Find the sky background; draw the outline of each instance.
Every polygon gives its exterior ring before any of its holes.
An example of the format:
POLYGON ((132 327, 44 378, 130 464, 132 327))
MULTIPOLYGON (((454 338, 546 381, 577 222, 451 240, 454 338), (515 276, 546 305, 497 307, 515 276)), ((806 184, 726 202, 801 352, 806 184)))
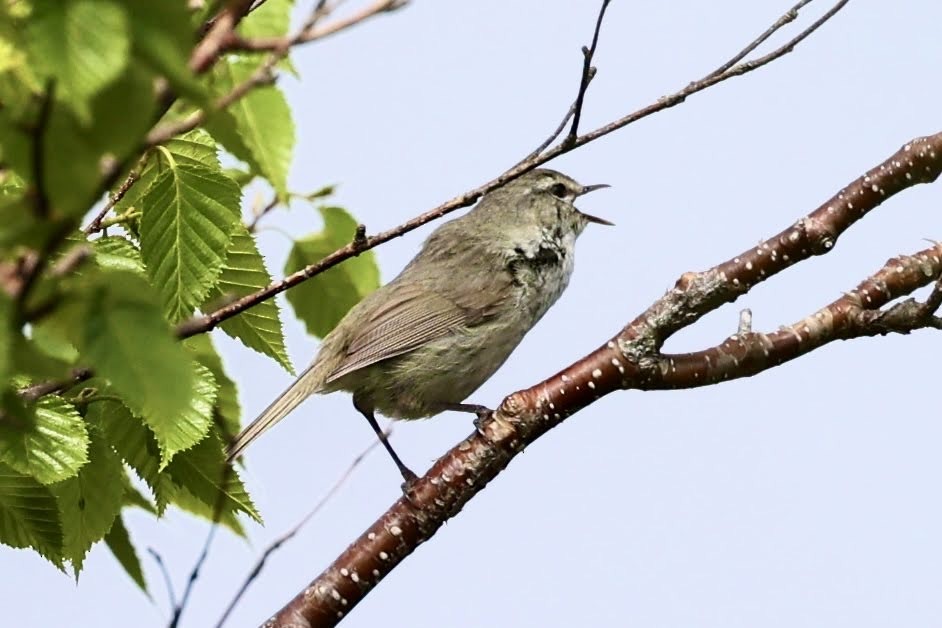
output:
MULTIPOLYGON (((615 393, 586 408, 536 443, 390 576, 344 621, 346 627, 617 626, 667 627, 930 626, 942 617, 942 467, 938 391, 942 333, 925 331, 904 336, 840 342, 756 377, 691 391, 615 393)), ((613 185, 579 202, 585 210, 618 223, 613 229, 590 225, 578 244, 576 269, 569 289, 502 368, 470 401, 495 407, 506 394, 540 381, 606 341, 686 272, 709 268, 781 230, 916 136, 940 132, 942 2, 855 0, 793 53, 755 73, 729 81, 549 164, 583 182, 613 185)), ((301 81, 283 78, 300 138, 290 181, 297 192, 339 183, 336 199, 374 232, 389 228, 493 177, 527 153, 553 129, 573 98, 598 5, 587 0, 439 2, 416 0, 405 9, 296 52, 301 81)), ((638 108, 706 74, 752 40, 788 8, 788 0, 613 0, 604 26, 583 120, 585 131, 638 108)), ((373 434, 344 394, 313 398, 249 450, 245 478, 267 525, 248 524, 249 542, 221 533, 195 588, 182 626, 212 626, 262 549, 308 511, 370 442, 373 434)), ((139 592, 103 545, 93 549, 78 585, 31 552, 0 548, 0 609, 10 626, 163 626, 169 614, 163 582, 145 547, 159 549, 180 591, 207 533, 207 523, 178 513, 158 522, 133 510, 125 518, 142 557, 154 602, 139 592)), ((740 308, 752 308, 755 329, 768 331, 800 319, 850 289, 894 255, 915 252, 942 235, 942 182, 897 195, 844 235, 831 253, 792 268, 670 340, 668 352, 715 346, 735 330, 740 308)), ((300 590, 399 496, 400 475, 378 450, 299 536, 272 558, 227 625, 256 626, 300 590)), ((216 335, 249 420, 288 385, 290 377, 271 361, 216 335)), ((393 444, 413 470, 422 471, 472 430, 469 416, 448 413, 431 421, 397 424, 393 444)), ((267 218, 259 240, 274 275, 280 275, 289 244, 283 232, 299 236, 319 229, 318 213, 300 205, 267 218)), ((377 249, 384 282, 405 266, 433 225, 377 249)), ((286 309, 287 344, 294 364, 303 369, 317 346, 286 309)), ((830 5, 818 0, 785 35, 796 33, 830 5)))

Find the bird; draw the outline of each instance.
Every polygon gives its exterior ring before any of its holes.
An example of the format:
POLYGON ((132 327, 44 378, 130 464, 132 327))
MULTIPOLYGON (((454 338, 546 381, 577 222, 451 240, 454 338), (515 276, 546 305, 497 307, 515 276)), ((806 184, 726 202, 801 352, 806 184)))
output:
POLYGON ((530 171, 483 195, 469 212, 438 227, 425 241, 420 251, 394 279, 366 296, 325 336, 314 359, 298 378, 231 442, 226 453, 228 463, 240 456, 247 446, 314 393, 351 392, 354 408, 365 417, 409 485, 417 476, 401 461, 376 421, 375 412, 392 419, 408 420, 430 417, 449 410, 476 413, 480 418, 490 414, 488 407, 464 402, 502 365, 525 336, 564 292, 574 268, 574 244, 589 222, 610 226, 614 223, 579 211, 573 204, 578 197, 608 184, 584 185, 555 170, 541 168, 530 171))

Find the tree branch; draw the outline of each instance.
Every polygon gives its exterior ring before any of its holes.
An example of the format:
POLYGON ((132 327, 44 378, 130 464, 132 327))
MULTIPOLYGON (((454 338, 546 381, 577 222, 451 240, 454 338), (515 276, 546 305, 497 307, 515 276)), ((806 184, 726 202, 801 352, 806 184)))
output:
POLYGON ((347 244, 320 260, 257 291, 205 315, 191 318, 178 325, 176 332, 178 337, 185 338, 212 330, 222 322, 352 257, 411 231, 458 209, 470 206, 486 193, 559 156, 657 112, 673 107, 685 101, 688 96, 731 78, 746 74, 760 68, 792 51, 796 46, 835 15, 849 0, 841 0, 810 26, 780 47, 757 59, 736 65, 719 74, 712 73, 700 80, 689 83, 686 87, 643 108, 578 137, 572 141, 563 141, 546 151, 523 160, 491 180, 444 203, 394 228, 363 239, 360 244, 347 244))
POLYGON ((492 417, 446 454, 318 577, 264 625, 269 626, 334 626, 384 577, 490 482, 518 453, 575 412, 614 390, 633 388, 643 390, 697 387, 762 372, 835 340, 889 333, 907 333, 913 329, 938 326, 939 320, 929 310, 942 300, 933 294, 926 304, 903 303, 883 311, 878 308, 942 277, 942 244, 937 244, 917 254, 895 258, 851 292, 798 323, 767 335, 747 331, 703 352, 667 356, 659 352, 667 338, 797 262, 831 251, 839 236, 888 197, 917 184, 934 181, 942 171, 942 137, 941 133, 912 141, 789 228, 741 254, 704 272, 684 274, 672 289, 599 349, 535 386, 507 396, 492 417))
POLYGON ((610 0, 603 0, 598 15, 590 46, 582 48, 583 60, 583 67, 576 99, 572 107, 572 125, 564 143, 573 143, 578 136, 578 130, 584 103, 584 98, 590 82, 596 73, 596 69, 591 64, 596 51, 602 22, 610 0))
POLYGON ((410 0, 377 0, 348 16, 333 21, 321 27, 317 27, 320 20, 330 14, 337 7, 328 5, 324 2, 319 3, 314 13, 317 18, 309 21, 295 37, 280 37, 254 38, 250 39, 233 36, 227 39, 223 48, 227 51, 237 50, 242 51, 276 52, 297 45, 316 41, 348 29, 379 15, 397 10, 406 6, 410 0))

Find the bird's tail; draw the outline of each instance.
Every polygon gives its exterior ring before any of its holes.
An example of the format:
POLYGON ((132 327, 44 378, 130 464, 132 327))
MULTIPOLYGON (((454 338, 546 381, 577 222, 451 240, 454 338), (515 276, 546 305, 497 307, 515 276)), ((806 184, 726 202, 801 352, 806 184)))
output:
POLYGON ((297 379, 231 442, 227 450, 227 462, 230 462, 240 455, 253 441, 288 414, 310 395, 320 390, 323 384, 323 377, 313 364, 305 370, 297 379))

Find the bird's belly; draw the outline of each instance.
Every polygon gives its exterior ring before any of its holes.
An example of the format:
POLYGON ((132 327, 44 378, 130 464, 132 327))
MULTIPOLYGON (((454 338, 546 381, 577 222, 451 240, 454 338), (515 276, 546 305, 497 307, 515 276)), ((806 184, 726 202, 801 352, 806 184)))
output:
POLYGON ((488 320, 469 328, 460 328, 447 335, 429 342, 409 352, 366 367, 339 380, 345 384, 337 387, 349 390, 385 416, 398 419, 418 419, 441 413, 448 405, 463 402, 494 374, 516 348, 526 334, 557 299, 565 288, 572 269, 570 263, 530 270, 532 274, 505 305, 503 310, 488 320))

